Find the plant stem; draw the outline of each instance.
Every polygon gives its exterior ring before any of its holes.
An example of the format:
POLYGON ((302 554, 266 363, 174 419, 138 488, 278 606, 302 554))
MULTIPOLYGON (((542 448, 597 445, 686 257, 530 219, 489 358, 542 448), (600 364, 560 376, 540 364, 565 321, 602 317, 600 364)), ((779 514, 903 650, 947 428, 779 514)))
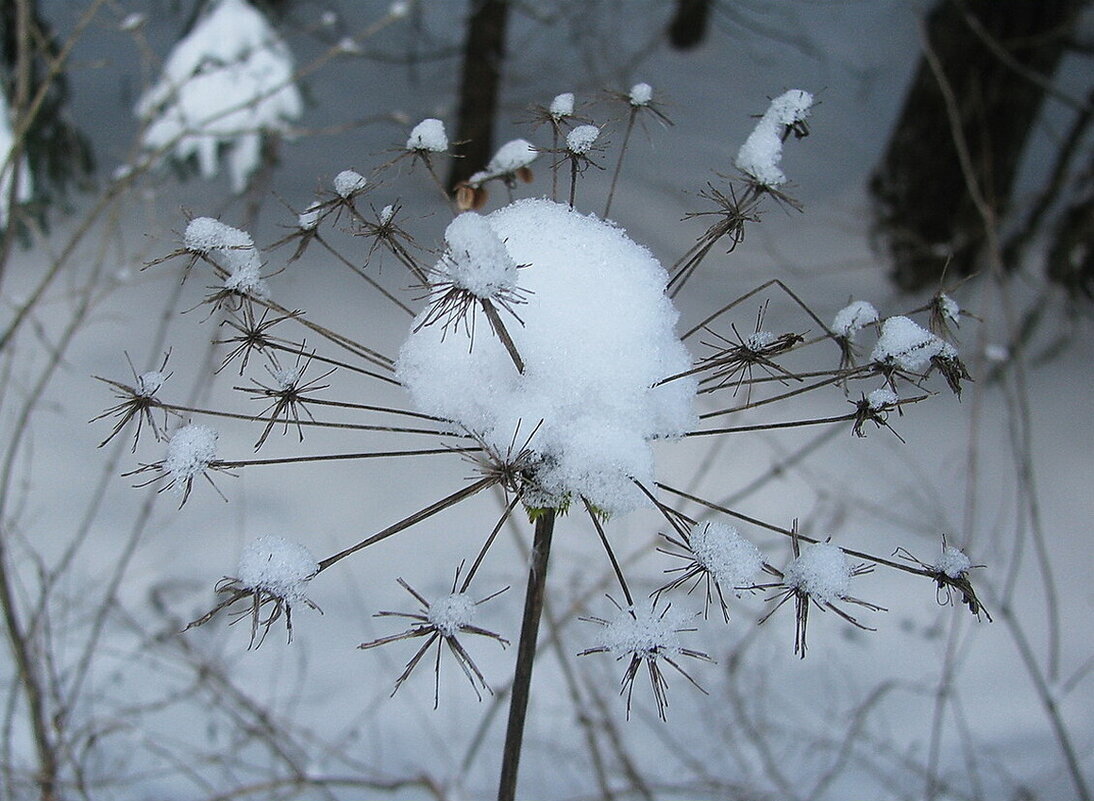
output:
POLYGON ((516 792, 517 776, 526 716, 530 685, 545 591, 548 562, 556 515, 552 509, 539 517, 536 522, 528 584, 517 655, 498 795, 498 801, 514 801, 516 792))

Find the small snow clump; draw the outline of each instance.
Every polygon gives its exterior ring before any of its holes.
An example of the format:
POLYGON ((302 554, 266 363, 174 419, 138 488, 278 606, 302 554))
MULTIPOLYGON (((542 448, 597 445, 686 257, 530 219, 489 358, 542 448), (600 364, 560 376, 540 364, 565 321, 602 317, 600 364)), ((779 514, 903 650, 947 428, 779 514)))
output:
POLYGON ((469 625, 473 619, 476 606, 473 600, 464 592, 452 594, 436 599, 429 605, 427 616, 429 623, 441 634, 446 637, 452 637, 459 633, 461 628, 469 625))
POLYGON ((485 218, 474 212, 469 211, 458 216, 449 225, 445 232, 445 239, 448 244, 447 256, 438 263, 444 276, 455 285, 480 298, 491 298, 515 287, 517 278, 517 266, 504 245, 485 218))
POLYGON ((713 576, 723 591, 750 584, 763 565, 763 557, 756 546, 741 536, 735 527, 719 522, 705 522, 694 525, 689 535, 690 546, 697 562, 713 576))
POLYGON ((959 320, 961 309, 959 304, 951 297, 942 292, 937 299, 937 305, 942 315, 951 322, 957 324, 959 320))
POLYGON ((852 340, 857 332, 866 326, 878 322, 879 315, 875 307, 869 302, 860 300, 852 302, 838 312, 833 320, 832 329, 835 334, 848 340, 852 340))
POLYGON ((649 105, 652 99, 653 89, 648 83, 636 83, 631 88, 629 92, 629 101, 632 106, 641 107, 649 105))
MULTIPOLYGON (((502 145, 488 163, 485 170, 476 174, 480 177, 479 182, 492 178, 514 173, 518 170, 531 164, 538 155, 536 148, 525 139, 518 138, 502 145)), ((475 183, 473 178, 471 183, 475 183)))
POLYGON ((298 215, 298 227, 303 231, 312 231, 316 229, 319 223, 322 204, 318 203, 312 203, 306 210, 298 215))
POLYGON ((189 251, 204 255, 219 251, 245 251, 254 249, 254 241, 248 233, 209 217, 196 217, 188 223, 184 236, 184 246, 189 251))
POLYGON ((819 542, 808 545, 801 551, 800 555, 787 566, 784 572, 784 583, 787 587, 804 592, 821 605, 831 603, 845 597, 849 589, 852 572, 852 565, 842 550, 838 547, 829 543, 819 542))
POLYGON ((925 368, 933 357, 941 355, 947 343, 940 339, 905 316, 893 316, 884 321, 880 335, 870 357, 871 361, 880 364, 895 366, 915 373, 925 368))
POLYGON ((305 588, 308 582, 319 571, 319 565, 309 550, 301 544, 289 541, 277 535, 264 535, 250 542, 241 553, 236 573, 240 586, 253 591, 260 591, 287 601, 304 601, 306 597, 305 588))
POLYGON ((754 353, 758 353, 776 341, 777 339, 776 335, 769 331, 761 330, 749 335, 746 339, 744 344, 746 349, 754 353))
POLYGON ((567 92, 555 96, 549 107, 549 114, 557 121, 573 115, 575 98, 574 94, 567 92))
POLYGON ((359 173, 353 170, 343 170, 336 175, 333 182, 333 186, 336 193, 342 198, 347 199, 364 190, 367 184, 367 179, 359 173))
POLYGON ((383 207, 378 216, 379 225, 387 225, 393 217, 395 213, 395 209, 393 205, 390 204, 383 207))
POLYGON ((416 125, 412 130, 406 143, 406 151, 422 151, 442 153, 448 151, 449 143, 443 122, 434 118, 427 118, 416 125))
POLYGON ((624 512, 646 503, 634 480, 649 486, 653 478, 652 440, 683 435, 694 423, 693 402, 697 383, 689 377, 658 385, 660 379, 689 371, 692 359, 673 331, 678 315, 664 292, 668 274, 652 255, 615 226, 545 199, 526 199, 458 225, 454 234, 478 237, 488 225, 495 237, 475 245, 500 258, 497 242, 509 253, 501 273, 512 276, 511 264, 519 265, 516 288, 527 300, 520 307, 520 323, 506 327, 526 368, 518 374, 507 349, 483 326, 470 342, 456 330, 423 324, 428 308, 418 316, 397 360, 397 374, 418 410, 462 425, 500 453, 506 453, 516 432, 523 438, 539 425, 528 447, 535 456, 535 483, 545 496, 584 498, 606 513, 624 512))
POLYGON ((868 408, 873 411, 878 411, 888 407, 893 406, 899 402, 899 396, 889 388, 879 388, 870 392, 866 397, 868 408))
POLYGON ((937 563, 931 567, 950 578, 958 579, 965 575, 972 566, 970 558, 957 547, 946 545, 937 563))
POLYGON ((149 371, 141 374, 137 377, 135 390, 138 397, 149 398, 153 396, 162 386, 167 379, 167 373, 160 371, 149 371))
POLYGON ((227 151, 227 167, 233 192, 240 193, 262 161, 262 139, 269 134, 288 133, 290 123, 302 116, 303 100, 293 80, 294 68, 291 51, 261 13, 244 0, 219 0, 173 48, 165 63, 160 80, 142 95, 136 106, 136 114, 146 125, 140 138, 144 149, 154 152, 168 151, 180 162, 195 157, 203 178, 215 177, 222 148, 227 151))
POLYGON ((170 477, 177 492, 183 492, 194 478, 204 472, 216 458, 217 432, 210 427, 199 424, 189 424, 175 432, 168 442, 166 456, 163 463, 164 470, 170 477))
POLYGON ((569 132, 566 138, 567 149, 572 153, 579 155, 584 155, 590 150, 596 141, 600 133, 599 129, 593 125, 581 125, 569 132))
POLYGON ((786 183, 787 178, 778 165, 782 157, 783 135, 787 127, 803 121, 808 117, 813 98, 809 92, 795 89, 787 92, 774 99, 765 113, 738 152, 735 165, 762 186, 773 188, 786 183))

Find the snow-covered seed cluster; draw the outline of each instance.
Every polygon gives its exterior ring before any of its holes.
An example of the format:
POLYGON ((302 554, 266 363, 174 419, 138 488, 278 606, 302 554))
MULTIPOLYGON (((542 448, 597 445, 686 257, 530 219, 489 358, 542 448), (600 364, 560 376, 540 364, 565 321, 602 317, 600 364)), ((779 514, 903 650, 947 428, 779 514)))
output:
POLYGON ((684 624, 677 614, 658 614, 650 608, 629 606, 621 610, 605 624, 599 634, 598 645, 618 657, 635 656, 646 659, 653 659, 659 656, 673 656, 679 654, 682 648, 678 633, 684 624))
POLYGON ((203 473, 216 458, 217 432, 210 427, 199 424, 190 424, 176 431, 169 441, 163 465, 164 470, 171 480, 173 488, 178 492, 185 492, 195 477, 203 473))
POLYGON ((788 127, 800 124, 808 117, 814 98, 808 91, 794 89, 786 92, 773 100, 765 113, 740 149, 736 158, 735 166, 762 186, 772 188, 786 184, 787 178, 779 166, 782 156, 784 134, 788 127))
POLYGON ((549 107, 549 113, 556 122, 573 115, 574 111, 575 97, 573 93, 562 93, 554 97, 549 107))
POLYGON ((468 179, 468 184, 475 187, 479 186, 486 181, 498 178, 508 178, 527 168, 534 162, 538 155, 538 151, 531 143, 524 139, 518 138, 502 145, 488 163, 485 169, 474 174, 468 179))
POLYGON ((139 398, 150 398, 160 389, 168 377, 167 373, 160 371, 149 371, 139 375, 136 380, 135 393, 139 398))
POLYGON ((944 351, 955 357, 957 350, 907 317, 901 316, 894 316, 886 319, 882 325, 881 333, 870 357, 871 361, 888 366, 893 366, 913 372, 921 371, 927 367, 933 357, 944 355, 944 351))
POLYGON ((593 125, 582 125, 576 127, 567 134, 566 141, 567 148, 572 154, 579 155, 586 155, 595 143, 600 133, 600 129, 593 125))
POLYGON ((880 411, 895 406, 899 401, 899 396, 890 389, 882 387, 871 391, 866 397, 867 406, 872 411, 880 411))
POLYGON ((304 545, 289 541, 277 535, 264 535, 252 541, 242 551, 236 571, 236 578, 241 588, 264 593, 289 602, 303 602, 306 598, 306 584, 319 571, 319 565, 311 553, 304 545))
POLYGON ((251 236, 245 232, 208 217, 199 217, 190 221, 184 235, 184 245, 186 250, 215 260, 228 274, 224 281, 225 291, 265 300, 269 295, 269 288, 261 274, 261 259, 251 236))
POLYGON ((443 153, 448 150, 449 144, 444 125, 440 119, 428 118, 419 123, 412 129, 405 146, 408 151, 443 153))
POLYGON ((633 85, 629 92, 628 98, 631 105, 637 107, 641 107, 648 106, 652 100, 653 90, 649 84, 640 82, 633 85))
POLYGON ((314 231, 318 226, 322 209, 322 204, 318 203, 311 203, 306 210, 298 215, 298 227, 303 231, 307 232, 314 231))
POLYGON ((217 175, 220 150, 227 149, 227 167, 233 192, 241 192, 262 161, 262 140, 266 134, 287 132, 291 123, 301 116, 304 102, 294 82, 294 63, 288 48, 263 15, 245 0, 220 0, 196 23, 190 33, 176 44, 165 62, 160 79, 137 102, 136 113, 146 125, 141 136, 142 147, 155 154, 167 152, 180 162, 195 158, 202 175, 208 179, 217 175))
POLYGON ((365 190, 367 183, 367 179, 359 173, 351 169, 340 171, 334 178, 333 185, 336 194, 344 199, 348 199, 365 190))
POLYGON ((427 618, 431 626, 442 635, 446 637, 454 637, 462 628, 471 624, 477 606, 468 594, 460 592, 447 595, 433 601, 429 606, 427 613, 427 618))
POLYGON ((832 324, 832 330, 836 335, 849 340, 853 340, 858 331, 867 326, 878 322, 879 315, 875 307, 869 302, 860 300, 851 302, 837 313, 832 324))
POLYGON ((741 536, 735 527, 719 522, 705 522, 694 525, 689 534, 690 547, 697 563, 714 577, 722 591, 729 591, 736 587, 749 586, 763 567, 763 558, 758 548, 741 536))
POLYGON ((460 215, 451 222, 445 232, 445 239, 448 245, 446 256, 439 263, 439 268, 445 279, 479 298, 492 298, 515 287, 517 278, 517 266, 504 245, 485 218, 474 212, 468 211, 460 215))
POLYGON ((959 579, 966 575, 972 566, 970 558, 961 550, 957 547, 946 545, 943 550, 937 562, 932 566, 934 570, 952 579, 959 579))
POLYGON ((809 545, 802 549, 800 555, 789 564, 784 571, 784 586, 802 592, 820 604, 828 604, 844 598, 848 592, 853 571, 851 562, 839 547, 825 542, 817 542, 809 545))

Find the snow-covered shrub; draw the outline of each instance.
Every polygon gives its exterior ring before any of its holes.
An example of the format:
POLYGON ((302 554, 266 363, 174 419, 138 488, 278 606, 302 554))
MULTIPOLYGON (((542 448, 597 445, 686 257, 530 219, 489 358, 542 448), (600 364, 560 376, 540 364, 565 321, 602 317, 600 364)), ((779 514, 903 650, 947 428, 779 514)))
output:
POLYGON ((166 60, 161 77, 139 100, 135 111, 145 126, 141 139, 143 146, 156 155, 168 155, 182 162, 194 158, 203 177, 212 178, 219 172, 221 154, 224 150, 232 191, 242 192, 252 174, 261 165, 263 140, 269 135, 284 134, 303 111, 303 100, 294 82, 293 58, 286 44, 261 13, 245 0, 216 0, 185 38, 177 43, 166 60))

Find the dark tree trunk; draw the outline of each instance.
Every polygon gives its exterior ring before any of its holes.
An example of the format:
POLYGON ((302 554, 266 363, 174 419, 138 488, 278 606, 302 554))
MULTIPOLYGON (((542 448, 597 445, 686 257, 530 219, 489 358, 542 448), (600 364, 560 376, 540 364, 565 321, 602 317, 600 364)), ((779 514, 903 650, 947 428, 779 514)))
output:
POLYGON ((509 9, 509 0, 473 0, 467 24, 463 58, 457 128, 453 153, 458 157, 453 159, 448 181, 450 190, 476 172, 483 169, 493 153, 493 131, 496 115, 505 49, 506 26, 509 9))
POLYGON ((676 0, 676 10, 669 28, 669 39, 672 46, 677 49, 684 50, 691 49, 702 43, 707 33, 711 8, 712 0, 676 0))
MULTIPOLYGON (((929 43, 956 98, 962 135, 968 146, 972 169, 983 193, 998 219, 1005 215, 1015 174, 1028 136, 1043 104, 1045 89, 1028 74, 1052 77, 1085 0, 943 0, 931 13, 926 24, 929 43)), ((943 94, 926 58, 922 58, 883 160, 871 179, 870 190, 877 203, 877 227, 887 240, 893 260, 893 278, 902 289, 915 290, 938 283, 949 260, 948 275, 954 277, 974 273, 984 241, 983 226, 966 187, 943 94)))

